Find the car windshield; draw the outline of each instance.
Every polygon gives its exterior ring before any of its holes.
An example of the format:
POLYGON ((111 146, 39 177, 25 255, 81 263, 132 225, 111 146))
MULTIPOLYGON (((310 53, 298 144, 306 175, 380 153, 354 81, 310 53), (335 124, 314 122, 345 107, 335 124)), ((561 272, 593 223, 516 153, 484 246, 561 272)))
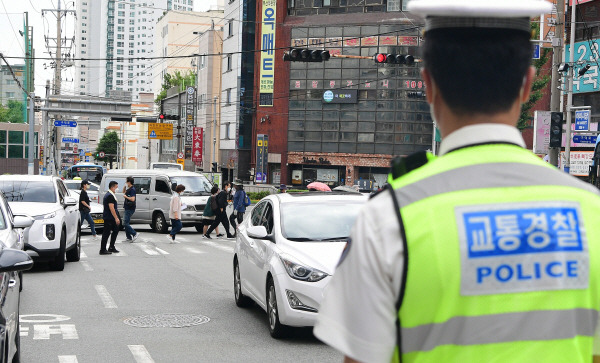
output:
POLYGON ((210 195, 210 191, 212 187, 212 185, 207 178, 202 175, 196 176, 171 176, 171 182, 176 184, 185 186, 185 190, 183 195, 210 195))
POLYGON ((81 184, 80 182, 76 183, 72 182, 66 182, 68 183, 64 183, 68 189, 73 190, 79 190, 81 188, 81 184))
POLYGON ((353 200, 351 201, 326 201, 318 203, 312 202, 299 202, 295 201, 281 204, 281 224, 283 236, 287 239, 294 241, 333 241, 345 239, 349 237, 351 229, 364 202, 359 200, 353 200))
POLYGON ((4 194, 9 202, 27 202, 50 203, 56 203, 56 195, 53 183, 49 181, 24 181, 2 180, 0 183, 0 189, 4 194))

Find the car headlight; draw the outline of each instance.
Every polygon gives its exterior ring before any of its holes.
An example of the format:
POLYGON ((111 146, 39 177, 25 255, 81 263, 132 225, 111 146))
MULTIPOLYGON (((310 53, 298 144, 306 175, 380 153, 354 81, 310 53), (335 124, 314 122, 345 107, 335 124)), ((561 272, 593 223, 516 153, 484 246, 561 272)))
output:
POLYGON ((43 219, 51 219, 55 217, 56 216, 56 212, 52 212, 52 213, 47 214, 43 216, 43 219))
POLYGON ((328 276, 325 272, 319 270, 302 264, 296 261, 289 256, 283 256, 279 255, 280 259, 290 277, 297 280, 312 282, 317 282, 328 276))

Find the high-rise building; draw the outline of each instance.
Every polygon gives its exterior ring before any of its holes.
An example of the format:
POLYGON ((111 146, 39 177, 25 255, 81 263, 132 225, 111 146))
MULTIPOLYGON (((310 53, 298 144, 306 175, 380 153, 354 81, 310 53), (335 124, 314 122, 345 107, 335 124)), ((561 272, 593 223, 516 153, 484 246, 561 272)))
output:
POLYGON ((189 12, 193 7, 193 0, 132 0, 128 1, 114 0, 77 0, 76 49, 76 58, 87 59, 77 61, 76 93, 83 95, 104 96, 109 90, 130 91, 134 101, 139 101, 139 93, 153 92, 153 83, 162 81, 152 77, 152 70, 161 60, 149 59, 156 56, 154 49, 155 28, 158 20, 166 10, 173 9, 189 12))

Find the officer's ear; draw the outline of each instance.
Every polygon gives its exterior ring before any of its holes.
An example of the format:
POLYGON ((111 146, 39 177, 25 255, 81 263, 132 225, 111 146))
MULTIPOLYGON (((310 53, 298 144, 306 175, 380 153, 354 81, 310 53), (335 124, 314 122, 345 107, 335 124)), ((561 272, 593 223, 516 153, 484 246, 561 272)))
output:
POLYGON ((425 93, 427 102, 430 104, 433 104, 436 96, 438 95, 438 91, 430 72, 425 68, 421 68, 421 74, 423 81, 424 79, 426 93, 425 91, 425 93))
POLYGON ((535 67, 531 66, 530 66, 523 79, 523 82, 522 87, 520 91, 519 97, 519 101, 521 104, 526 103, 529 99, 531 93, 531 89, 533 81, 535 77, 536 71, 535 67))

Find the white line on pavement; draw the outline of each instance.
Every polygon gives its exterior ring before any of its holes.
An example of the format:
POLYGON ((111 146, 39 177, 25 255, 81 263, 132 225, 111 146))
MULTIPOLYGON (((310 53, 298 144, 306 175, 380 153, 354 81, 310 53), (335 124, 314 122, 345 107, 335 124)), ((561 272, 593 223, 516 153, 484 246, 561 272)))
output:
POLYGON ((93 269, 89 263, 90 262, 84 261, 80 261, 80 263, 83 267, 85 272, 86 271, 89 272, 93 271, 93 269))
POLYGON ((144 252, 149 255, 160 255, 160 254, 157 250, 146 244, 138 244, 137 246, 144 252))
POLYGON ((103 303, 106 309, 107 308, 117 308, 117 306, 115 302, 109 293, 104 285, 95 285, 95 288, 103 303))
POLYGON ((167 252, 157 247, 154 248, 161 254, 166 255, 170 254, 168 253, 170 252, 167 252))
POLYGON ((21 337, 25 337, 28 336, 29 332, 29 327, 27 326, 20 325, 19 331, 20 329, 20 335, 21 337))
POLYGON ((129 256, 123 251, 121 250, 117 253, 112 253, 113 256, 122 257, 129 256))
POLYGON ((185 247, 184 249, 191 253, 196 254, 202 254, 206 252, 202 251, 201 251, 192 247, 185 247))
POLYGON ((153 363, 155 362, 152 358, 147 350, 144 345, 128 345, 129 350, 130 350, 134 357, 137 363, 153 363))
POLYGON ((80 253, 80 258, 86 258, 88 257, 82 249, 80 253))
POLYGON ((77 357, 74 355, 61 355, 63 356, 58 356, 59 362, 60 363, 78 363, 77 357))
POLYGON ((233 253, 234 249, 233 247, 228 246, 224 246, 218 243, 209 241, 202 241, 202 243, 206 245, 226 252, 233 253))

